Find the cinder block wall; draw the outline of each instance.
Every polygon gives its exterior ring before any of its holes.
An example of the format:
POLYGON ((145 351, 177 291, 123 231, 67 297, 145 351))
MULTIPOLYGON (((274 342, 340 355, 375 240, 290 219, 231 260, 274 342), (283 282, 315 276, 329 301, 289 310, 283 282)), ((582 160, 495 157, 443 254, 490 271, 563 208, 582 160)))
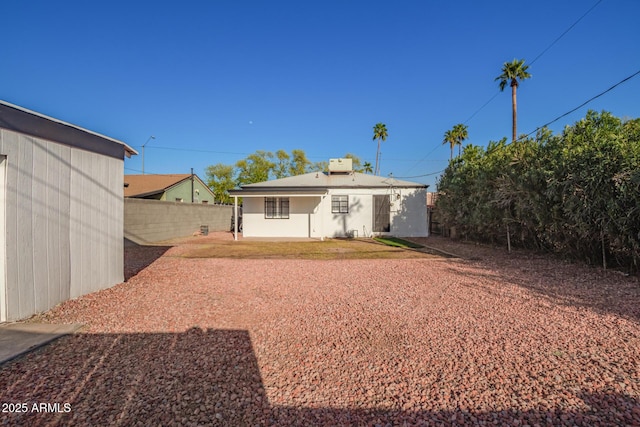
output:
POLYGON ((139 244, 153 243, 179 237, 185 237, 199 231, 202 225, 208 226, 209 232, 230 230, 233 211, 233 206, 183 203, 153 200, 124 198, 124 237, 139 244))

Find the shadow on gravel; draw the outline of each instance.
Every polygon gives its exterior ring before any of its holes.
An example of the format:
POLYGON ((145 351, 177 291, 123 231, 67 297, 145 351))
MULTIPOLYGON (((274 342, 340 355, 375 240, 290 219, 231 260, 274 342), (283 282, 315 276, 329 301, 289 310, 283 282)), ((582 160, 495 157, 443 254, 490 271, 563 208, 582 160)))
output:
POLYGON ((139 245, 125 238, 124 249, 124 280, 127 281, 154 262, 154 261, 163 256, 165 252, 171 248, 171 246, 151 246, 139 245))
POLYGON ((626 275, 614 270, 604 270, 575 263, 565 262, 553 256, 520 250, 509 253, 503 248, 462 242, 440 237, 431 237, 424 239, 414 239, 423 244, 432 245, 460 255, 463 259, 461 263, 471 269, 461 269, 454 265, 449 266, 450 273, 470 278, 471 283, 466 285, 490 290, 481 283, 486 280, 517 285, 545 298, 555 304, 566 306, 586 308, 600 313, 611 314, 640 323, 640 278, 626 275))
POLYGON ((495 281, 499 283, 510 283, 526 289, 558 305, 590 309, 600 313, 613 315, 640 323, 640 282, 638 278, 626 276, 614 271, 606 271, 596 268, 572 264, 541 256, 528 258, 522 255, 511 258, 505 255, 500 257, 489 259, 485 258, 482 262, 462 261, 467 265, 472 266, 472 270, 461 271, 454 266, 450 267, 451 272, 470 278, 474 286, 487 288, 481 284, 484 280, 495 281))
POLYGON ((246 330, 204 330, 193 328, 183 333, 100 334, 75 334, 0 367, 0 401, 5 405, 0 420, 3 425, 19 426, 32 425, 84 426, 89 425, 192 425, 249 426, 456 425, 632 425, 640 424, 640 403, 637 398, 620 394, 582 394, 585 410, 553 408, 521 411, 512 409, 484 412, 459 410, 431 411, 407 411, 391 409, 352 409, 325 407, 276 406, 269 403, 249 334, 246 330))

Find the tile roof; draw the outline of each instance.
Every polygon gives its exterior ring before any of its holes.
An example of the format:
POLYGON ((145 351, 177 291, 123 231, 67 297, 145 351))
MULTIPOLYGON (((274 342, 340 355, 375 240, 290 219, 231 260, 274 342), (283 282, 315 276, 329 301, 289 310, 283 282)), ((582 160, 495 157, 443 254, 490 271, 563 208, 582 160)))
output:
POLYGON ((124 181, 125 185, 128 184, 124 189, 124 197, 128 197, 145 196, 162 192, 180 182, 191 177, 191 174, 163 174, 161 175, 149 174, 143 175, 124 175, 124 181))

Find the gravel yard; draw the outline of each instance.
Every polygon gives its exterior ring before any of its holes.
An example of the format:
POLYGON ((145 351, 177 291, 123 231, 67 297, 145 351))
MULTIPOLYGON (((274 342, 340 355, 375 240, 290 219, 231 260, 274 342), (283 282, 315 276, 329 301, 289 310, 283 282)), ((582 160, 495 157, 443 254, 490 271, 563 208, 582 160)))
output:
POLYGON ((65 303, 33 320, 58 323, 84 322, 83 332, 65 338, 0 367, 0 425, 141 425, 299 426, 510 425, 640 425, 640 285, 637 278, 574 265, 538 256, 428 238, 424 243, 464 256, 460 258, 354 259, 308 260, 280 259, 190 258, 183 256, 201 243, 230 238, 229 233, 182 240, 176 247, 126 248, 126 283, 65 303), (16 413, 16 404, 27 403, 27 413, 16 413))

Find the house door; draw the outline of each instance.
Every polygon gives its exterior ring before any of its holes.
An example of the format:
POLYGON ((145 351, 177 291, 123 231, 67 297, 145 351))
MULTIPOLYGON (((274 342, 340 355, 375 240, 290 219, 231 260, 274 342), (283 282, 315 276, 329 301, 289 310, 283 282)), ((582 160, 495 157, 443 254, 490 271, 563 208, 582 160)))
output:
POLYGON ((5 239, 6 233, 5 227, 6 187, 5 178, 6 180, 6 156, 0 156, 0 322, 5 322, 7 319, 7 298, 5 261, 6 263, 6 243, 5 239))
POLYGON ((373 230, 375 232, 390 232, 390 203, 388 195, 374 195, 373 230))

